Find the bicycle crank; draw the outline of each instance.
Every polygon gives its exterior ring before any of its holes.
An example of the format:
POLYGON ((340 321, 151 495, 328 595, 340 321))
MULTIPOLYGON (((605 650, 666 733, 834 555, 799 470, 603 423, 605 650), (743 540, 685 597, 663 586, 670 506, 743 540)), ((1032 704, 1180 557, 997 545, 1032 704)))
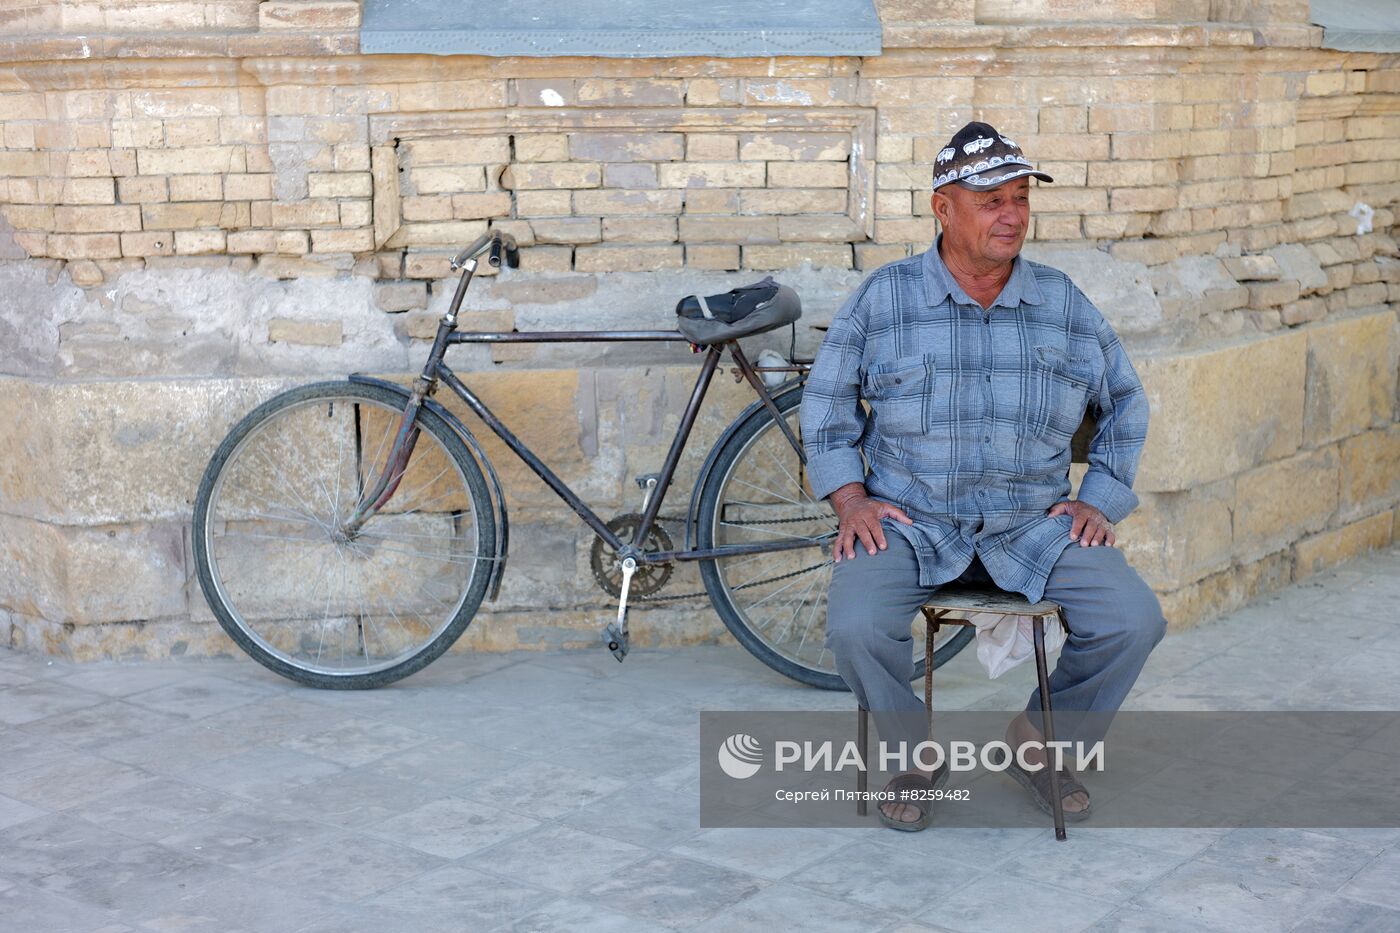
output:
POLYGON ((620 663, 629 651, 629 637, 626 614, 628 598, 633 575, 637 568, 637 562, 634 556, 628 555, 621 562, 622 581, 620 591, 620 599, 616 621, 606 626, 601 639, 620 663))

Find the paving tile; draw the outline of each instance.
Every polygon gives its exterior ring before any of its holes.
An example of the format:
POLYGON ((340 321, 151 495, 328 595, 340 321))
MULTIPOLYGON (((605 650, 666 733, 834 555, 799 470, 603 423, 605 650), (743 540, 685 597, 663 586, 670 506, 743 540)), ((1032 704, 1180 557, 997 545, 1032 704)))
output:
POLYGON ((430 740, 428 735, 403 727, 367 719, 355 719, 343 721, 327 728, 317 729, 308 734, 292 736, 279 743, 282 747, 305 753, 350 767, 367 764, 389 755, 405 751, 430 740))
POLYGON ((72 672, 63 674, 57 682, 79 689, 113 697, 123 697, 197 678, 199 674, 186 664, 141 664, 95 663, 75 668, 72 672))
POLYGON ((260 801, 283 795, 289 790, 341 772, 343 768, 335 763, 287 749, 272 747, 255 749, 181 772, 180 778, 249 800, 260 801))
POLYGON ((151 776, 134 767, 81 752, 72 752, 67 755, 54 757, 25 770, 0 776, 0 793, 48 810, 61 810, 77 806, 113 791, 136 787, 151 776))
POLYGON ((998 870, 1025 880, 1042 881, 1066 879, 1061 883, 1079 893, 1117 903, 1145 889, 1185 861, 1185 857, 1160 851, 1115 843, 1071 831, 1064 841, 1044 836, 998 870), (1047 875, 1047 867, 1052 865, 1053 873, 1047 875))
POLYGON ((1115 910, 1105 918, 1086 928, 1085 933, 1211 933, 1211 928, 1177 917, 1146 910, 1134 905, 1126 905, 1115 910))
POLYGON ((1360 651, 1300 681, 1287 697, 1286 708, 1305 709, 1400 710, 1400 679, 1394 676, 1400 659, 1390 653, 1370 649, 1360 651))
POLYGON ((54 759, 68 757, 73 750, 51 737, 26 733, 19 728, 6 728, 0 735, 0 747, 5 752, 0 757, 0 776, 25 770, 54 759))
POLYGON ((1331 897, 1317 904, 1299 924, 1291 929, 1290 933, 1393 933, 1400 928, 1400 911, 1370 903, 1342 897, 1331 897))
MULTIPOLYGON (((913 919, 965 933, 1003 933, 1008 930, 1033 929, 1047 933, 1079 931, 1108 915, 1115 908, 1112 903, 1075 892, 1067 887, 1057 887, 991 872, 975 880, 961 889, 940 899, 913 919)), ((1046 866, 1046 877, 1057 877, 1051 864, 1046 866)))
POLYGON ((164 777, 156 777, 135 786, 96 798, 69 811, 72 815, 104 828, 138 840, 155 841, 201 821, 236 808, 240 802, 220 792, 164 777))
POLYGON ((502 810, 523 814, 536 819, 551 819, 596 801, 626 786, 627 782, 617 778, 603 776, 551 762, 528 762, 506 772, 499 777, 465 788, 462 793, 469 798, 502 810))
POLYGON ((626 915, 601 904, 572 898, 558 898, 541 907, 526 914, 514 922, 497 929, 511 933, 636 933, 640 930, 656 930, 655 924, 626 915))
POLYGON ((870 833, 870 841, 880 845, 893 846, 903 850, 930 855, 978 868, 990 868, 995 867, 1028 850, 1040 838, 1053 835, 1053 829, 1009 828, 948 828, 933 826, 918 833, 905 833, 883 827, 877 823, 878 829, 870 833))
POLYGON ((897 916, 908 916, 963 887, 980 875, 982 870, 951 860, 903 850, 897 846, 883 846, 870 842, 858 842, 843 847, 808 866, 788 875, 784 883, 809 889, 824 895, 897 916))
POLYGON ((1383 849, 1395 847, 1400 844, 1400 827, 1374 827, 1370 828, 1317 828, 1310 831, 1333 836, 1362 844, 1373 845, 1383 849))
POLYGON ((176 892, 130 911, 130 916, 138 922, 140 929, 160 933, 290 933, 326 916, 330 911, 325 903, 256 879, 252 879, 222 870, 213 883, 176 892))
POLYGON ((102 703, 30 722, 19 727, 19 731, 40 735, 50 735, 69 747, 90 751, 125 738, 132 738, 163 732, 182 723, 182 719, 129 704, 116 699, 106 699, 102 703))
MULTIPOLYGON (((734 644, 635 652, 624 666, 596 650, 451 655, 412 678, 377 691, 315 691, 284 680, 249 661, 74 665, 0 649, 0 929, 89 933, 365 933, 483 930, 829 929, 913 933, 991 929, 1074 929, 1194 933, 1283 929, 1370 932, 1400 929, 1400 829, 1110 829, 1076 824, 1062 844, 1043 823, 1024 829, 950 829, 903 835, 884 829, 724 830, 699 827, 695 734, 702 709, 851 709, 849 694, 812 691, 772 673, 734 644)), ((1377 631, 1400 633, 1400 546, 1265 596, 1215 622, 1169 636, 1152 655, 1126 706, 1133 708, 1395 709, 1400 641, 1377 640, 1377 631), (1314 620, 1325 605, 1330 621, 1323 639, 1314 620)), ((934 674, 942 708, 1020 709, 1034 684, 1029 665, 989 680, 969 650, 934 674)), ((1388 735, 1358 736, 1341 727, 1307 742, 1342 753, 1326 765, 1330 785, 1395 770, 1388 735)), ((1318 767, 1271 735, 1257 749, 1265 778, 1318 767)), ((1259 787, 1212 792, 1234 808, 1268 796, 1259 787)), ((986 787, 1027 808, 1024 792, 1005 782, 986 787)), ((1215 741, 1235 747, 1252 737, 1221 734, 1215 741)), ((1164 769, 1154 777, 1169 791, 1176 779, 1164 769)), ((1307 794, 1297 781, 1275 790, 1307 794)))
POLYGON ((781 879, 844 847, 845 841, 815 829, 793 829, 778 833, 770 828, 724 828, 707 829, 671 848, 672 854, 702 861, 770 880, 781 879))
POLYGON ((1132 903, 1144 908, 1184 919, 1213 928, 1238 933, 1288 930, 1318 897, 1318 890, 1263 876, 1236 866, 1227 867, 1198 858, 1178 868, 1151 888, 1135 896, 1132 903))
POLYGON ((243 805, 236 808, 178 830, 159 840, 162 845, 230 869, 250 870, 332 838, 344 838, 344 833, 320 822, 283 813, 269 813, 263 809, 243 805))
POLYGON ((1340 888, 1338 893, 1346 897, 1394 909, 1400 909, 1400 850, 1393 849, 1384 853, 1360 871, 1348 882, 1340 888))
POLYGON ((48 811, 5 796, 0 795, 0 830, 46 814, 48 811))
POLYGON ((113 919, 109 912, 24 885, 16 885, 0 892, 0 915, 7 930, 26 933, 120 933, 131 928, 113 919))
POLYGON ((31 683, 35 678, 28 673, 19 668, 0 667, 0 689, 31 683))
POLYGON ((385 841, 359 836, 354 841, 330 840, 284 856, 250 873, 250 877, 275 885, 294 888, 311 896, 337 903, 366 899, 413 878, 423 875, 445 863, 441 858, 385 841))
POLYGON ((647 667, 660 658, 675 654, 675 649, 643 648, 634 648, 629 651, 626 662, 620 663, 608 652, 600 650, 564 650, 532 652, 529 660, 532 664, 594 679, 607 680, 621 679, 630 675, 633 667, 647 667))
POLYGON ((58 681, 37 680, 0 690, 0 723, 8 725, 18 725, 102 703, 107 699, 98 694, 69 687, 58 681))
POLYGON ((346 771, 291 789, 281 796, 275 795, 270 799, 271 805, 284 812, 299 814, 343 829, 360 830, 438 799, 438 793, 428 787, 389 777, 360 768, 346 771))
POLYGON ((216 731, 227 736, 249 740, 249 744, 275 744, 298 738, 305 739, 350 720, 350 715, 313 702, 297 694, 275 694, 248 704, 241 705, 203 718, 193 725, 216 731))
POLYGON ((647 782, 630 786, 566 813, 559 819, 565 825, 639 845, 662 849, 669 848, 684 839, 700 832, 698 789, 677 790, 647 782))
POLYGON ((205 767, 260 746, 262 742, 254 736, 236 736, 211 728, 203 723, 191 723, 162 733, 131 739, 122 739, 95 747, 94 752, 106 758, 132 765, 146 771, 166 775, 174 775, 199 767, 205 767))
POLYGON ((1252 871, 1262 876, 1334 892, 1380 855, 1381 846, 1300 829, 1276 828, 1243 828, 1228 833, 1201 854, 1200 861, 1252 871))
POLYGON ((698 933, 770 933, 775 930, 801 930, 805 933, 853 933, 882 930, 894 920, 894 916, 877 911, 865 905, 859 905, 816 894, 805 888, 779 883, 766 888, 753 896, 725 909, 707 921, 693 928, 698 933))
POLYGON ((217 883, 221 873, 219 867, 156 844, 138 843, 117 852, 66 867, 33 882, 36 887, 88 905, 130 916, 155 904, 175 897, 187 889, 217 883))
POLYGON ((1075 827, 1074 834, 1087 842, 1098 839, 1113 843, 1129 845, 1178 856, 1184 859, 1197 855, 1232 831, 1225 828, 1176 827, 1172 828, 1100 828, 1087 825, 1075 827))
POLYGON ((192 720, 197 720, 256 702, 274 692, 270 687, 245 680, 234 681, 205 675, 197 679, 186 680, 129 695, 127 701, 142 707, 192 720))
POLYGON ((389 778, 432 787, 457 796, 467 787, 495 779, 509 771, 528 763, 530 759, 520 754, 486 746, 448 739, 436 739, 431 742, 381 758, 366 767, 366 771, 389 778))
POLYGON ((133 840, 63 814, 53 814, 34 818, 0 830, 0 876, 12 881, 33 883, 44 877, 107 857, 114 857, 137 844, 133 840))
POLYGON ((545 826, 466 856, 464 864, 510 879, 529 879, 537 885, 561 893, 585 894, 595 885, 605 880, 617 870, 650 855, 650 850, 617 840, 562 826, 545 826))
POLYGON ((446 797, 436 799, 427 804, 372 825, 366 830, 380 837, 439 857, 455 859, 530 831, 541 825, 540 820, 532 818, 519 808, 498 807, 463 799, 446 797))
MULTIPOLYGON (((453 923, 452 930, 486 930, 493 929, 531 912, 554 899, 555 893, 544 888, 484 873, 466 864, 452 863, 406 882, 378 895, 367 902, 368 906, 396 913, 403 920, 397 929, 425 930, 433 928, 434 917, 450 915, 453 923)), ((540 873, 527 870, 520 875, 537 878, 540 873)))
POLYGON ((698 861, 660 853, 615 872, 610 878, 593 889, 592 898, 601 904, 662 926, 680 928, 695 925, 708 919, 723 909, 758 893, 765 883, 751 876, 698 861))

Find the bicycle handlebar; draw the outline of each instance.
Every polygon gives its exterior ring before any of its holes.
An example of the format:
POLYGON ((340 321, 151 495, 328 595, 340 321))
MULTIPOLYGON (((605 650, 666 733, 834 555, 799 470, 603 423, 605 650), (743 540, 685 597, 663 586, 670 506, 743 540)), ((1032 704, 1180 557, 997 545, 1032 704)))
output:
POLYGON ((481 236, 457 255, 450 263, 450 268, 455 271, 467 261, 489 248, 488 263, 494 267, 500 267, 503 250, 509 268, 519 268, 519 253, 515 239, 512 235, 496 231, 490 231, 481 236))

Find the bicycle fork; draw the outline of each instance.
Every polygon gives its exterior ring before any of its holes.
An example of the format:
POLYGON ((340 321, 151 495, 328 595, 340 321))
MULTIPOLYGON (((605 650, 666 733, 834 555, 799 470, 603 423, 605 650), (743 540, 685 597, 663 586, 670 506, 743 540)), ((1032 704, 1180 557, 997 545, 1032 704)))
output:
POLYGON ((395 439, 383 468, 368 493, 361 495, 354 511, 340 529, 340 533, 348 539, 353 538, 368 520, 376 514, 392 497, 401 483, 420 434, 416 421, 426 390, 422 384, 415 386, 401 418, 395 439))

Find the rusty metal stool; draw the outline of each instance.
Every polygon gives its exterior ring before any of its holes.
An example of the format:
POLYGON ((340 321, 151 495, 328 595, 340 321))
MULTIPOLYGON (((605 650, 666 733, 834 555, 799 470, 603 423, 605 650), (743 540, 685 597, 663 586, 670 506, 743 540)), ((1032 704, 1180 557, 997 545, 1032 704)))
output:
MULTIPOLYGON (((1061 605, 1048 599, 1032 604, 1019 595, 985 584, 966 584, 954 582, 942 585, 921 609, 925 618, 926 664, 924 695, 928 721, 928 736, 932 739, 932 713, 933 656, 935 636, 942 625, 971 627, 975 624, 963 617, 951 617, 950 613, 994 613, 1031 616, 1033 620, 1033 637, 1044 727, 1044 737, 1047 742, 1055 741, 1044 639, 1044 619, 1054 617, 1068 634, 1069 630, 1061 605)), ((1066 833, 1057 771, 1050 770, 1055 835, 1058 840, 1066 840, 1066 833)), ((868 761, 869 710, 861 706, 858 710, 858 741, 863 761, 868 761)), ((867 772, 862 767, 857 776, 857 810, 862 817, 868 812, 863 796, 867 788, 867 772)))

